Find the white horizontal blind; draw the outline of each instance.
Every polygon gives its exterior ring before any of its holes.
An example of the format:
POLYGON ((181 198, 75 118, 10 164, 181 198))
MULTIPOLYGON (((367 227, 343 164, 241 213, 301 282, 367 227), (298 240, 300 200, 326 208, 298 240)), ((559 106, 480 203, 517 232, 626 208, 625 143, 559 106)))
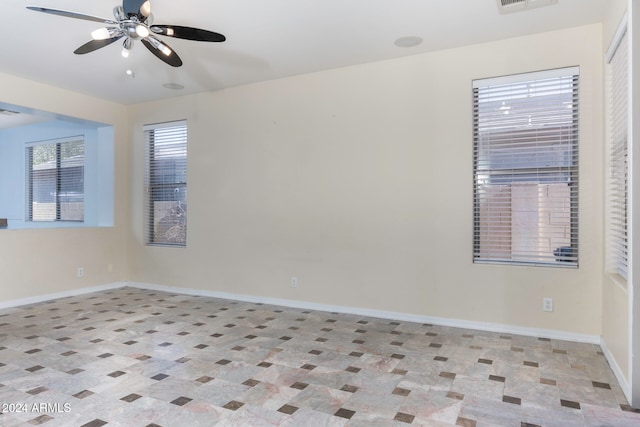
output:
POLYGON ((182 247, 186 246, 187 232, 187 126, 185 121, 167 123, 144 126, 147 155, 147 162, 145 186, 146 194, 145 219, 145 238, 146 244, 153 245, 178 246, 182 247))
POLYGON ((28 144, 26 148, 26 211, 27 221, 84 221, 84 136, 77 136, 68 138, 28 144))
POLYGON ((609 147, 610 153, 609 162, 609 202, 607 260, 607 267, 609 272, 616 273, 627 279, 628 261, 627 222, 628 212, 627 208, 628 198, 628 66, 628 44, 626 31, 619 42, 608 66, 610 90, 610 136, 609 147))
POLYGON ((473 89, 474 153, 474 262, 496 262, 537 265, 578 266, 578 100, 579 68, 563 69, 492 79, 474 81, 473 89))

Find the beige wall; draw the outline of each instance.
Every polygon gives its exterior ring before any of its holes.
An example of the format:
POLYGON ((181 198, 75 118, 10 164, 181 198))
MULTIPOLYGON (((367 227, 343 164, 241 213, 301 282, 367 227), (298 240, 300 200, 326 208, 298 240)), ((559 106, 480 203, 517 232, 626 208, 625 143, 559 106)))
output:
POLYGON ((600 335, 602 314, 603 205, 602 26, 594 25, 317 73, 129 107, 131 138, 130 154, 132 231, 128 247, 130 262, 128 279, 134 281, 322 303, 600 335), (579 269, 538 268, 472 264, 472 182, 471 81, 475 79, 575 65, 581 66, 580 238, 581 265, 579 269), (142 245, 142 218, 144 161, 142 124, 188 119, 189 143, 188 248, 149 248, 142 245), (543 314, 541 307, 543 296, 555 298, 555 312, 543 314), (298 276, 298 289, 290 288, 290 276, 298 276))
POLYGON ((115 139, 115 160, 117 172, 115 176, 115 227, 64 229, 16 230, 0 230, 0 302, 73 290, 89 286, 106 284, 124 280, 126 276, 125 238, 128 228, 127 191, 127 168, 126 110, 123 106, 0 73, 0 101, 8 103, 114 125, 115 139), (76 272, 77 267, 85 267, 85 277, 77 279, 76 272), (112 264, 113 272, 108 272, 108 264, 112 264))
MULTIPOLYGON (((621 277, 604 271, 603 282, 603 322, 602 339, 613 356, 623 376, 628 379, 629 369, 629 296, 627 283, 621 277)), ((610 45, 616 31, 627 8, 627 0, 612 0, 608 6, 606 18, 603 22, 603 56, 610 45)), ((605 145, 603 153, 605 159, 609 156, 605 145)), ((608 107, 604 113, 606 124, 608 115, 608 107)), ((608 126, 605 126, 605 135, 608 139, 608 126)), ((606 169, 602 179, 606 181, 607 171, 606 169)), ((607 86, 605 84, 605 95, 608 96, 607 86)), ((605 81, 607 76, 605 73, 605 81)))
POLYGON ((608 0, 605 15, 603 21, 603 42, 604 40, 603 48, 605 52, 608 48, 611 41, 627 9, 628 4, 630 0, 608 0))

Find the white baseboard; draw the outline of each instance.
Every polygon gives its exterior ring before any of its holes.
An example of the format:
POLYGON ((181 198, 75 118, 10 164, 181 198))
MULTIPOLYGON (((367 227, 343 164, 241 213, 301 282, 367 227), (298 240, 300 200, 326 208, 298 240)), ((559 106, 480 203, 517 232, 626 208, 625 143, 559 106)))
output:
POLYGON ((116 289, 117 289, 128 285, 124 282, 118 282, 110 284, 88 287, 55 293, 19 299, 4 301, 0 301, 0 309, 14 308, 26 305, 44 302, 52 300, 76 296, 86 294, 116 289))
MULTIPOLYGON (((496 323, 472 321, 420 315, 407 313, 314 303, 307 301, 294 300, 203 290, 133 282, 117 282, 111 284, 95 286, 39 296, 0 302, 0 309, 12 308, 51 300, 116 289, 128 286, 143 289, 197 296, 202 296, 255 303, 260 303, 301 309, 353 314, 386 319, 430 324, 476 330, 553 339, 594 344, 604 344, 599 336, 573 333, 564 331, 523 327, 496 323)), ((611 353, 603 345, 603 350, 621 384, 627 385, 622 374, 611 353)), ((630 387, 626 386, 625 394, 629 395, 630 387)))
POLYGON ((601 347, 610 366, 625 396, 630 403, 631 401, 631 386, 622 371, 620 367, 615 358, 608 347, 604 338, 601 338, 601 347))
POLYGON ((603 352, 626 397, 630 401, 631 393, 631 387, 604 340, 599 336, 554 330, 524 327, 486 322, 482 322, 436 317, 355 307, 339 306, 302 301, 204 290, 133 282, 117 282, 110 284, 89 287, 26 298, 6 301, 0 301, 0 309, 11 308, 58 299, 127 287, 131 287, 180 294, 217 298, 311 310, 352 314, 386 319, 430 324, 476 330, 553 339, 594 344, 599 344, 602 348, 603 352))
POLYGON ((351 314, 394 320, 422 323, 476 330, 544 338, 594 344, 601 344, 600 336, 553 330, 523 327, 487 322, 481 322, 437 317, 362 308, 321 304, 305 301, 274 298, 187 288, 175 287, 143 283, 127 282, 127 286, 143 289, 198 296, 202 296, 256 303, 261 303, 303 309, 351 314))

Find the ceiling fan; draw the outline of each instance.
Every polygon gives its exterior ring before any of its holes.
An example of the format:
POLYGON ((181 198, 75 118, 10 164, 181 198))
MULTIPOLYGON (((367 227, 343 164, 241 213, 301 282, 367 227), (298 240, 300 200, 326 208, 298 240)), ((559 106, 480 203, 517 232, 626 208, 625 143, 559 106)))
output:
POLYGON ((124 38, 122 56, 127 57, 134 44, 134 40, 140 40, 145 47, 158 58, 171 66, 180 67, 183 63, 175 51, 165 43, 155 36, 158 35, 197 41, 216 42, 224 42, 226 39, 224 35, 210 31, 186 26, 154 24, 151 12, 150 0, 123 0, 122 4, 113 8, 114 20, 74 12, 33 6, 27 6, 30 10, 79 19, 102 23, 108 25, 91 32, 92 40, 75 49, 74 54, 85 54, 109 45, 124 38))

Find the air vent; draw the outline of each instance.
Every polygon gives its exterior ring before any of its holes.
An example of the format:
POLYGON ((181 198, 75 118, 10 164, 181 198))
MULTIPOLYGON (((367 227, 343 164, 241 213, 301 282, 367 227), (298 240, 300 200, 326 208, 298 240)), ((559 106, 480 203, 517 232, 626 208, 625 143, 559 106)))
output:
POLYGON ((557 4, 558 0, 497 0, 498 8, 501 14, 511 13, 535 8, 557 4))
POLYGON ((19 112, 5 109, 0 108, 0 114, 10 116, 21 114, 19 112))

